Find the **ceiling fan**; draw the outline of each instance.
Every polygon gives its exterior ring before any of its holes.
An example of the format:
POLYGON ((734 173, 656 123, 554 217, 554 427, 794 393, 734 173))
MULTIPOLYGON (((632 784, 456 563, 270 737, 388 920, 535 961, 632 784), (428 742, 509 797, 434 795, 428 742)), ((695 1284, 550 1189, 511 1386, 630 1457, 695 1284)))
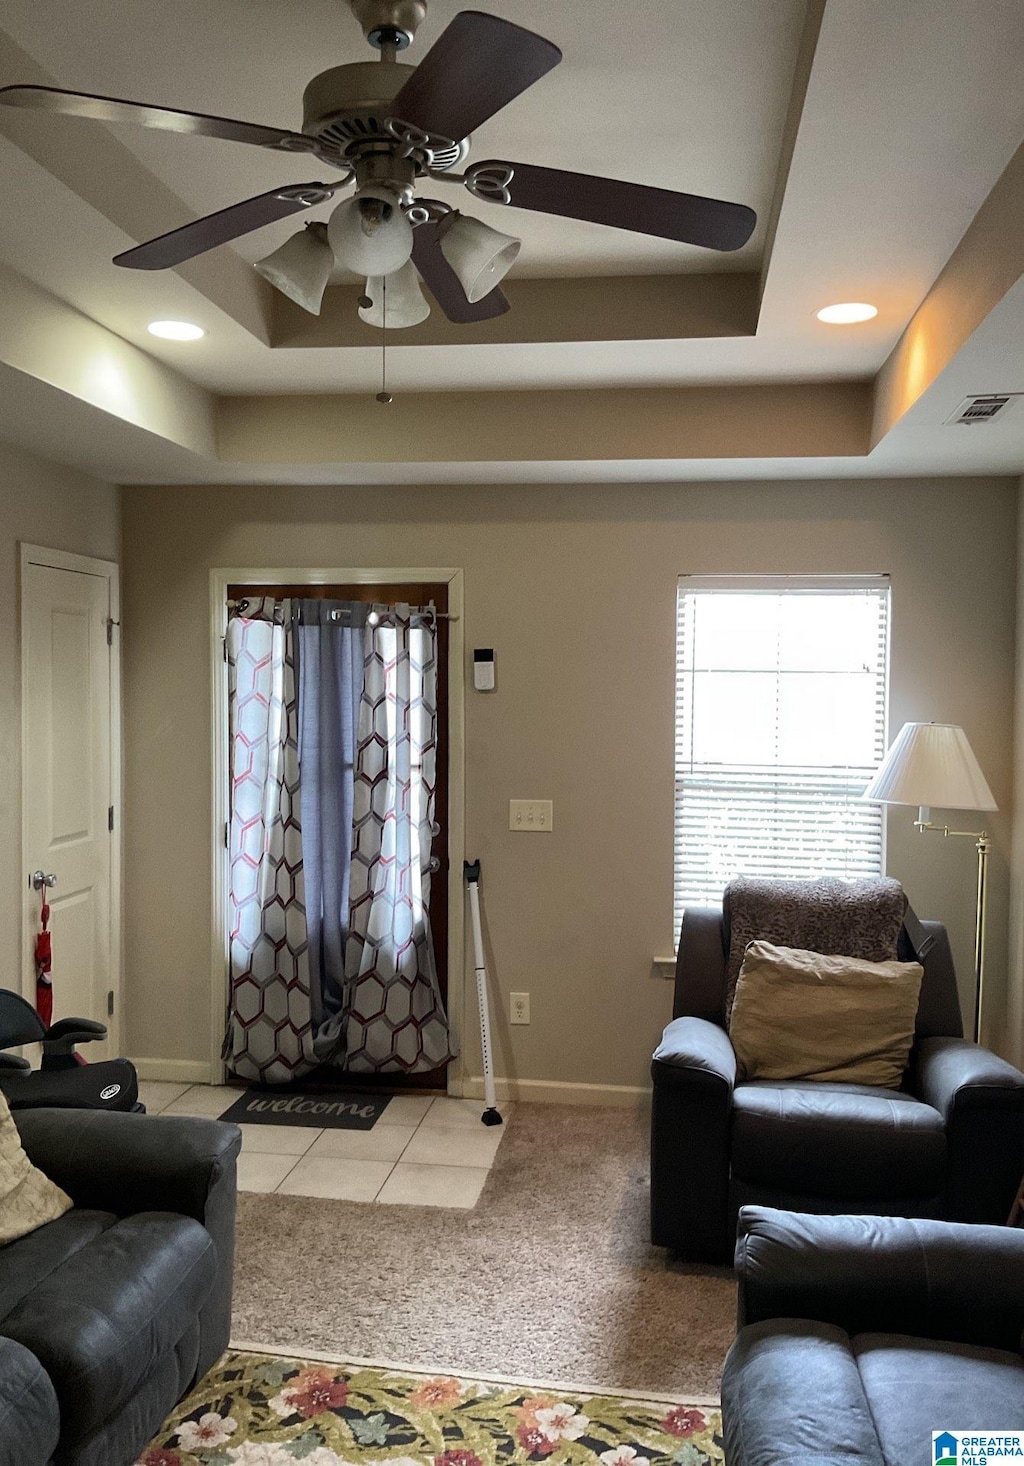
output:
POLYGON ((563 53, 545 38, 499 17, 472 10, 458 13, 416 68, 397 61, 425 17, 427 0, 348 0, 379 60, 334 67, 314 77, 305 90, 302 132, 36 85, 0 88, 0 104, 246 143, 258 147, 310 155, 341 174, 339 178, 277 188, 197 220, 115 256, 115 265, 142 270, 167 269, 277 220, 317 207, 354 182, 355 192, 336 206, 327 222, 311 222, 255 268, 305 309, 318 315, 328 279, 337 262, 368 278, 359 313, 370 324, 387 327, 413 326, 430 312, 417 278, 422 277, 444 314, 454 322, 474 322, 499 316, 510 308, 499 284, 519 253, 520 241, 417 191, 427 179, 461 182, 476 200, 593 222, 722 251, 738 250, 751 237, 757 215, 744 205, 632 183, 506 160, 481 160, 458 172, 468 156, 472 132, 557 65, 563 53))

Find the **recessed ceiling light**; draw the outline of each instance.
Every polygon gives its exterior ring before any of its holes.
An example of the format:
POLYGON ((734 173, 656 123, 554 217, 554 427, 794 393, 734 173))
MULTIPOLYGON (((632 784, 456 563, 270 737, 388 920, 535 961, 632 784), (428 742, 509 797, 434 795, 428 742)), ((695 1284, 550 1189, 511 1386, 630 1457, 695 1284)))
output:
POLYGON ((827 324, 850 324, 863 322, 874 318, 878 313, 877 307, 863 302, 847 302, 826 306, 816 313, 818 319, 827 324))
POLYGON ((204 329, 192 323, 182 321, 166 320, 152 321, 148 327, 149 333, 162 339, 178 341, 193 341, 202 338, 205 334, 204 329))

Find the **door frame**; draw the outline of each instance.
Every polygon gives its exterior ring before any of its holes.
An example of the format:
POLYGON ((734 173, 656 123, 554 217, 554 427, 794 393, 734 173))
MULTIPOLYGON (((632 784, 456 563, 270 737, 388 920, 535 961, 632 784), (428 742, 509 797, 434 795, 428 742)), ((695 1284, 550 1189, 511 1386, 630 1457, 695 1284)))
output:
POLYGON ((465 856, 465 675, 464 572, 458 567, 267 568, 250 567, 213 568, 210 573, 212 786, 211 791, 211 1013, 210 1082, 221 1083, 224 1077, 221 1046, 229 979, 227 908, 229 869, 224 834, 230 815, 228 693, 226 653, 227 589, 230 584, 328 585, 333 584, 448 583, 449 673, 448 681, 449 765, 448 1015, 457 1056, 448 1066, 448 1094, 462 1096, 466 1071, 461 1040, 466 993, 464 944, 465 934, 462 867, 465 856))
MULTIPOLYGON (((31 566, 69 571, 106 580, 108 584, 108 612, 111 622, 109 674, 110 800, 115 810, 115 829, 110 848, 110 951, 112 959, 110 986, 114 993, 114 1014, 103 1019, 107 1024, 111 1052, 122 1053, 122 1026, 124 954, 122 940, 122 879, 124 816, 122 762, 122 686, 120 566, 115 562, 20 542, 19 549, 20 691, 21 699, 21 803, 20 808, 22 875, 25 879, 34 859, 28 848, 27 831, 24 814, 27 801, 26 760, 28 717, 25 683, 27 671, 27 627, 24 609, 26 570, 31 566)), ((35 1006, 34 960, 32 954, 35 932, 23 900, 20 928, 22 957, 21 970, 22 995, 35 1006)))

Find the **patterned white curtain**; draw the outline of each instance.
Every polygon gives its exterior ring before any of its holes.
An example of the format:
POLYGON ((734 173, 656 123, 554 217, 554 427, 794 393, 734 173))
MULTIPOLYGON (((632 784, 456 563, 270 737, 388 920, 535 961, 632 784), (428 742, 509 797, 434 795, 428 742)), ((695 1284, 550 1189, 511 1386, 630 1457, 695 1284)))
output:
POLYGON ((297 742, 297 700, 290 604, 265 598, 247 601, 229 621, 227 634, 231 758, 229 1011, 223 1056, 232 1071, 242 1077, 273 1083, 288 1082, 315 1067, 304 895, 297 742))
POLYGON ((349 934, 346 946, 346 984, 345 1065, 349 1070, 414 1072, 434 1069, 452 1058, 449 1029, 440 993, 429 926, 430 875, 438 863, 431 858, 436 780, 437 696, 436 631, 431 617, 402 606, 376 606, 368 628, 355 774, 349 934))

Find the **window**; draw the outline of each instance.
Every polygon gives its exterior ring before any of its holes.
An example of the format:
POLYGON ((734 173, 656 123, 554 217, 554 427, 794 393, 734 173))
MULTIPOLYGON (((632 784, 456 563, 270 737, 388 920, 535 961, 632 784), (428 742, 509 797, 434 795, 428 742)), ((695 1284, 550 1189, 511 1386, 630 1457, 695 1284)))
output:
POLYGON ((888 577, 867 577, 682 578, 678 586, 675 787, 675 932, 685 905, 718 900, 726 883, 736 875, 809 878, 824 873, 853 877, 879 874, 883 866, 882 809, 859 799, 885 752, 889 594, 888 577))

